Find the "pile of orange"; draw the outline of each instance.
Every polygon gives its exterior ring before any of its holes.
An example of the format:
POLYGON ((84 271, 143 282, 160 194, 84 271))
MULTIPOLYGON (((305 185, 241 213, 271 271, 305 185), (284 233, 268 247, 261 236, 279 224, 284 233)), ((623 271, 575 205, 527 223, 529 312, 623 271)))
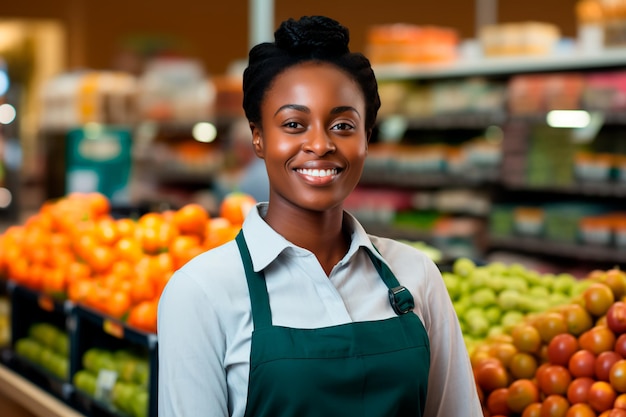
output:
POLYGON ((38 212, 29 218, 24 224, 11 226, 0 237, 0 275, 28 288, 85 305, 111 317, 126 321, 129 325, 145 331, 156 332, 156 310, 160 295, 173 272, 195 256, 233 239, 241 226, 245 213, 254 201, 250 196, 239 194, 227 197, 219 217, 212 217, 204 207, 195 203, 190 203, 176 210, 146 213, 137 219, 115 218, 112 214, 110 201, 103 194, 95 193, 72 193, 62 198, 44 203, 38 212))

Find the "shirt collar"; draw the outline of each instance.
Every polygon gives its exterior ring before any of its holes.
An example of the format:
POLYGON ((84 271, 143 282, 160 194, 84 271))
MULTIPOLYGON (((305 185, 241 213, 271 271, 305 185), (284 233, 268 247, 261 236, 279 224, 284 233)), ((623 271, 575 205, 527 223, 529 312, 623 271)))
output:
MULTIPOLYGON (((303 250, 290 242, 268 225, 263 218, 267 212, 268 202, 260 202, 248 214, 242 226, 243 233, 251 256, 254 270, 257 272, 264 269, 280 255, 286 248, 293 248, 297 250, 303 250)), ((374 247, 367 233, 360 223, 349 212, 344 212, 344 221, 347 227, 351 232, 351 243, 348 252, 341 263, 347 262, 362 248, 368 250, 384 262, 382 257, 374 247)))

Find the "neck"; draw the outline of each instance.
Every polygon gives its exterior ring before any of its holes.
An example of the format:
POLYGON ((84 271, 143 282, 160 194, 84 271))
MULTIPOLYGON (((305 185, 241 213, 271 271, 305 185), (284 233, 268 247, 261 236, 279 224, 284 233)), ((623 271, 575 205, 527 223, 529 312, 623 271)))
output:
POLYGON ((345 256, 349 247, 349 239, 343 232, 343 208, 339 207, 324 211, 307 211, 299 208, 282 206, 278 207, 270 203, 265 220, 271 227, 293 244, 311 251, 315 255, 328 277, 333 267, 345 256))

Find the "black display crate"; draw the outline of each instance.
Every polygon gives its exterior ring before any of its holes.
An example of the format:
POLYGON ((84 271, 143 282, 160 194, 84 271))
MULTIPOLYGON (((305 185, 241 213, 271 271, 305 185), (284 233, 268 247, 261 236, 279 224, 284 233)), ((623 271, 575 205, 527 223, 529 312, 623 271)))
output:
MULTIPOLYGON (((28 379, 44 390, 65 401, 70 401, 74 390, 69 377, 73 372, 70 366, 67 379, 62 378, 28 359, 16 354, 16 343, 21 339, 28 337, 31 326, 38 323, 48 323, 59 329, 64 331, 69 335, 72 330, 72 311, 75 305, 68 301, 59 300, 16 284, 11 281, 6 281, 6 289, 10 299, 11 311, 11 339, 9 348, 2 351, 2 360, 7 366, 28 379)), ((69 352, 71 358, 71 345, 69 352)))
MULTIPOLYGON (((101 348, 113 351, 130 347, 146 352, 149 362, 149 381, 148 388, 149 396, 148 417, 157 417, 158 361, 157 335, 141 331, 130 327, 122 321, 104 316, 96 311, 79 305, 73 311, 76 318, 75 329, 71 343, 74 350, 71 357, 71 369, 81 370, 82 366, 82 357, 89 348, 101 348)), ((79 390, 75 390, 75 396, 81 411, 86 411, 95 417, 124 416, 121 412, 116 411, 108 405, 89 396, 79 390)))
POLYGON ((157 335, 132 328, 122 321, 108 317, 90 308, 65 300, 60 300, 9 281, 5 283, 11 306, 11 344, 0 352, 0 359, 8 367, 85 415, 91 417, 128 417, 105 402, 92 397, 76 388, 73 383, 74 375, 83 368, 82 358, 86 351, 92 348, 99 348, 113 351, 121 349, 130 349, 142 352, 147 356, 149 364, 148 397, 148 417, 157 417, 158 365, 157 335), (18 355, 15 350, 15 342, 28 336, 30 327, 35 323, 50 323, 60 329, 65 329, 69 337, 69 374, 67 380, 61 379, 40 366, 18 355))

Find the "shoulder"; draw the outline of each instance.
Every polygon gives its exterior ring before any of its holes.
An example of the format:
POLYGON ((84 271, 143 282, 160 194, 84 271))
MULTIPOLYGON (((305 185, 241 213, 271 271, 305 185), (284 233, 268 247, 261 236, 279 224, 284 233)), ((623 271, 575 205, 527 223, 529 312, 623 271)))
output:
POLYGON ((165 288, 164 295, 173 296, 172 292, 193 299, 201 299, 209 302, 216 308, 226 305, 234 299, 240 299, 248 293, 245 275, 238 248, 235 241, 231 241, 225 244, 205 252, 192 259, 173 274, 165 288))

